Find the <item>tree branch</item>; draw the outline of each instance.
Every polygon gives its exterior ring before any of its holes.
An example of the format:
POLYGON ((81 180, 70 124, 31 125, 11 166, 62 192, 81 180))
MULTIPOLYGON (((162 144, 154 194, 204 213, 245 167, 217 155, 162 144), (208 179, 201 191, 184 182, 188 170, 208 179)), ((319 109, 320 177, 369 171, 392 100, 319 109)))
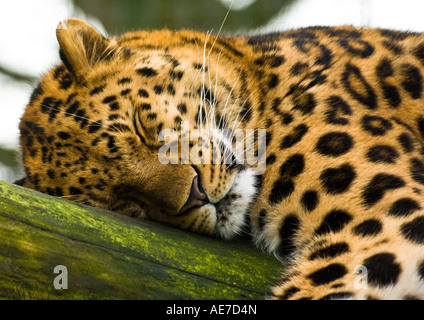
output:
POLYGON ((0 65, 0 73, 1 73, 11 78, 16 81, 28 83, 32 85, 33 84, 37 81, 37 77, 32 76, 27 74, 20 73, 12 70, 4 66, 0 65))
POLYGON ((160 224, 132 219, 106 211, 84 206, 0 181, 0 298, 15 299, 237 299, 258 299, 263 298, 282 270, 282 265, 276 259, 253 248, 250 242, 238 241, 228 242, 188 232, 160 224), (55 288, 56 278, 65 274, 53 273, 56 266, 64 266, 67 270, 67 290, 55 288))

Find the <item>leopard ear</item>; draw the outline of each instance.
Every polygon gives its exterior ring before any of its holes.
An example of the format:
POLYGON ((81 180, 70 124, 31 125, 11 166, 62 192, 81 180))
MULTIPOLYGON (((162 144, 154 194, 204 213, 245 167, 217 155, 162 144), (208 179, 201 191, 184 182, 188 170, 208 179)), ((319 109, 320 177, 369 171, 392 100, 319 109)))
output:
POLYGON ((118 46, 115 41, 112 41, 106 38, 96 29, 92 26, 81 20, 75 19, 69 19, 59 23, 56 34, 60 47, 60 57, 62 61, 71 73, 75 76, 77 80, 82 80, 87 72, 95 65, 100 62, 110 60, 114 55, 118 48, 118 46))

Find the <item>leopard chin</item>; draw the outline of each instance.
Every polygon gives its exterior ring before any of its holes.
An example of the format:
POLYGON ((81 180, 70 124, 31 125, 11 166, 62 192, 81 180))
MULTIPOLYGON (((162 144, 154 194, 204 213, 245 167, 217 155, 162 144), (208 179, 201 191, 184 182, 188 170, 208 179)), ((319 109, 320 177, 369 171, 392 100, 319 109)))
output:
POLYGON ((208 204, 214 206, 217 218, 215 227, 214 234, 225 239, 231 239, 240 234, 248 227, 247 223, 248 221, 247 216, 249 213, 250 204, 254 201, 257 195, 257 188, 255 187, 256 177, 253 173, 253 170, 249 168, 242 168, 239 172, 235 174, 231 188, 224 198, 214 204, 208 204))

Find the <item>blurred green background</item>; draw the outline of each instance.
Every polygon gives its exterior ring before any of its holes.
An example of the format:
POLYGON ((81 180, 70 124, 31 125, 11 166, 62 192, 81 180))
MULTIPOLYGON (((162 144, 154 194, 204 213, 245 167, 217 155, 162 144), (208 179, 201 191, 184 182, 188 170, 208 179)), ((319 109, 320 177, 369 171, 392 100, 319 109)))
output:
MULTIPOLYGON (((141 1, 127 0, 74 0, 74 4, 86 12, 99 18, 109 32, 113 34, 119 34, 130 30, 166 28, 174 29, 189 28, 218 31, 231 4, 231 0, 227 1, 213 0, 145 0, 141 1)), ((293 4, 296 0, 239 0, 234 2, 232 9, 225 22, 223 29, 227 31, 249 30, 263 26, 277 13, 293 4)))

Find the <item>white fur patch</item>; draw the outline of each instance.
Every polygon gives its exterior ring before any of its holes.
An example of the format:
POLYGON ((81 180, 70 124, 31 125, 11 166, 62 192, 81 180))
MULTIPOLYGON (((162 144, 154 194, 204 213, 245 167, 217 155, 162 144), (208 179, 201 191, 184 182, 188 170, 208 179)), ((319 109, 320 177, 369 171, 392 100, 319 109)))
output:
POLYGON ((225 197, 214 206, 216 206, 217 222, 215 228, 215 234, 225 239, 230 239, 239 234, 240 234, 246 222, 245 218, 248 213, 249 207, 254 198, 257 191, 255 187, 255 177, 251 169, 245 169, 240 171, 235 175, 231 189, 229 191, 225 197))

